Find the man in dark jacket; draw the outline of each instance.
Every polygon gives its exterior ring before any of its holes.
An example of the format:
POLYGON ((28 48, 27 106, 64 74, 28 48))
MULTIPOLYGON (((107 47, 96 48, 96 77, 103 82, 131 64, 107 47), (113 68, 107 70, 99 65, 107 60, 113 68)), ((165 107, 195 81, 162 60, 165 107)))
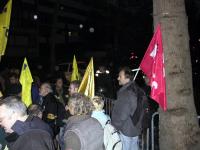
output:
POLYGON ((6 86, 5 92, 5 96, 20 96, 21 91, 21 87, 22 88, 20 83, 19 82, 19 78, 17 74, 15 73, 11 73, 9 76, 9 81, 7 85, 6 86))
POLYGON ((55 85, 53 89, 54 96, 57 100, 58 101, 62 104, 63 104, 64 108, 66 104, 67 104, 68 100, 68 92, 67 88, 65 88, 63 84, 63 80, 62 77, 57 77, 55 81, 55 85))
POLYGON ((136 84, 132 81, 131 80, 131 71, 129 68, 125 67, 120 69, 119 75, 118 77, 119 85, 122 86, 118 92, 117 95, 117 99, 114 105, 114 107, 112 113, 112 124, 122 133, 120 134, 123 145, 123 150, 133 150, 131 149, 137 150, 138 148, 138 135, 140 134, 140 130, 132 123, 131 117, 134 113, 137 107, 137 94, 130 90, 130 86, 133 84, 136 84))
POLYGON ((8 145, 9 150, 54 150, 54 146, 52 140, 52 132, 51 128, 40 119, 38 117, 28 116, 26 110, 26 106, 22 103, 20 99, 16 97, 8 97, 6 98, 0 102, 0 124, 5 130, 8 135, 6 138, 8 145))
POLYGON ((59 133, 59 127, 62 126, 62 120, 66 118, 66 115, 65 108, 60 102, 59 103, 55 97, 54 97, 52 88, 50 84, 48 83, 43 83, 40 88, 40 95, 42 96, 43 100, 42 106, 43 110, 42 120, 43 119, 46 123, 48 123, 53 130, 55 135, 59 133))

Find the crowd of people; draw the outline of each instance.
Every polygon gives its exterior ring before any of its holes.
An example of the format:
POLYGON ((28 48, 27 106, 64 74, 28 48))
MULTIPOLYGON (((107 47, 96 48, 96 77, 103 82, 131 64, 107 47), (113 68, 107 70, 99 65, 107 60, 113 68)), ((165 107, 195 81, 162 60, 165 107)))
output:
POLYGON ((121 87, 118 92, 116 101, 114 103, 111 117, 104 113, 104 101, 102 97, 97 96, 90 98, 81 93, 78 93, 80 82, 76 80, 71 82, 68 87, 64 86, 63 79, 64 78, 58 77, 52 82, 44 82, 40 84, 39 79, 35 76, 32 88, 32 104, 27 108, 23 103, 21 97, 21 86, 19 82, 19 73, 15 72, 10 72, 8 76, 5 76, 9 79, 4 81, 2 76, 1 79, 1 92, 2 94, 0 102, 0 125, 5 130, 5 134, 1 129, 1 136, 6 141, 1 143, 2 145, 2 149, 17 150, 53 150, 57 149, 64 150, 106 150, 104 142, 104 127, 109 120, 116 130, 119 131, 119 135, 122 143, 122 150, 139 150, 138 137, 141 133, 141 128, 137 128, 141 125, 135 126, 130 118, 134 113, 137 107, 137 93, 129 88, 137 85, 132 79, 132 73, 128 66, 120 69, 118 77, 118 82, 121 87))

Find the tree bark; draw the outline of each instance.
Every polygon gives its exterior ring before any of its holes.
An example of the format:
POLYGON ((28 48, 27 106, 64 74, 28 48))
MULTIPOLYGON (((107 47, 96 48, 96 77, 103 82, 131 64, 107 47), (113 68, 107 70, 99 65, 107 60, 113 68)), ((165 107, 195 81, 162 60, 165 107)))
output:
POLYGON ((159 110, 160 117, 159 124, 159 137, 160 137, 159 141, 161 150, 191 150, 200 149, 199 144, 199 130, 197 118, 197 115, 194 104, 193 92, 192 79, 192 73, 190 53, 189 44, 188 25, 186 13, 185 8, 185 4, 184 0, 153 0, 153 7, 154 27, 159 23, 161 23, 165 61, 166 82, 168 111, 164 112, 159 110))

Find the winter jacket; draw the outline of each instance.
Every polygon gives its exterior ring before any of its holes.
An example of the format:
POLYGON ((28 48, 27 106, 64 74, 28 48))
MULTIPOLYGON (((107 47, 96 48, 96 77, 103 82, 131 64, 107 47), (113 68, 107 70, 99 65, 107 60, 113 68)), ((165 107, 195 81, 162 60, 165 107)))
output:
POLYGON ((130 115, 131 117, 134 113, 136 109, 137 105, 137 94, 132 91, 129 87, 132 85, 130 84, 136 84, 133 82, 129 82, 120 88, 117 94, 117 100, 115 101, 112 113, 112 123, 116 128, 118 130, 122 132, 125 136, 132 137, 138 136, 140 134, 140 130, 133 125, 130 115))
POLYGON ((71 149, 74 150, 104 150, 103 139, 103 129, 100 124, 97 120, 87 115, 80 115, 78 116, 73 116, 69 118, 66 124, 66 125, 60 134, 61 150, 71 149))
POLYGON ((48 123, 53 130, 54 131, 54 135, 58 134, 59 132, 59 127, 62 126, 62 120, 66 118, 66 112, 64 106, 59 102, 58 102, 52 93, 50 93, 44 97, 43 96, 43 100, 42 107, 44 111, 43 112, 43 117, 42 119, 47 123, 48 123))
POLYGON ((13 124, 12 129, 14 132, 10 134, 6 137, 6 142, 7 140, 9 150, 55 150, 54 147, 52 139, 52 131, 50 127, 40 119, 36 117, 30 116, 29 116, 25 122, 20 121, 16 121, 14 125, 13 124))

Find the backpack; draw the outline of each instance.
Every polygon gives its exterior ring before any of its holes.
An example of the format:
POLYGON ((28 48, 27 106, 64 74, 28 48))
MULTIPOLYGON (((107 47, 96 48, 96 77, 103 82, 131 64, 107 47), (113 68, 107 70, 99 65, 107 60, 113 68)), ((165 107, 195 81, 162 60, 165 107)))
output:
POLYGON ((111 126, 110 120, 108 120, 105 125, 104 130, 104 142, 105 150, 122 150, 122 143, 120 138, 119 133, 115 128, 112 124, 111 126))
POLYGON ((137 83, 132 83, 134 84, 131 84, 129 88, 133 90, 133 92, 135 92, 137 96, 137 106, 135 111, 133 115, 131 116, 130 116, 134 126, 136 126, 138 129, 143 130, 149 127, 150 123, 150 115, 148 111, 149 107, 148 109, 149 105, 148 102, 148 98, 146 94, 143 89, 142 89, 137 85, 135 84, 137 83))

